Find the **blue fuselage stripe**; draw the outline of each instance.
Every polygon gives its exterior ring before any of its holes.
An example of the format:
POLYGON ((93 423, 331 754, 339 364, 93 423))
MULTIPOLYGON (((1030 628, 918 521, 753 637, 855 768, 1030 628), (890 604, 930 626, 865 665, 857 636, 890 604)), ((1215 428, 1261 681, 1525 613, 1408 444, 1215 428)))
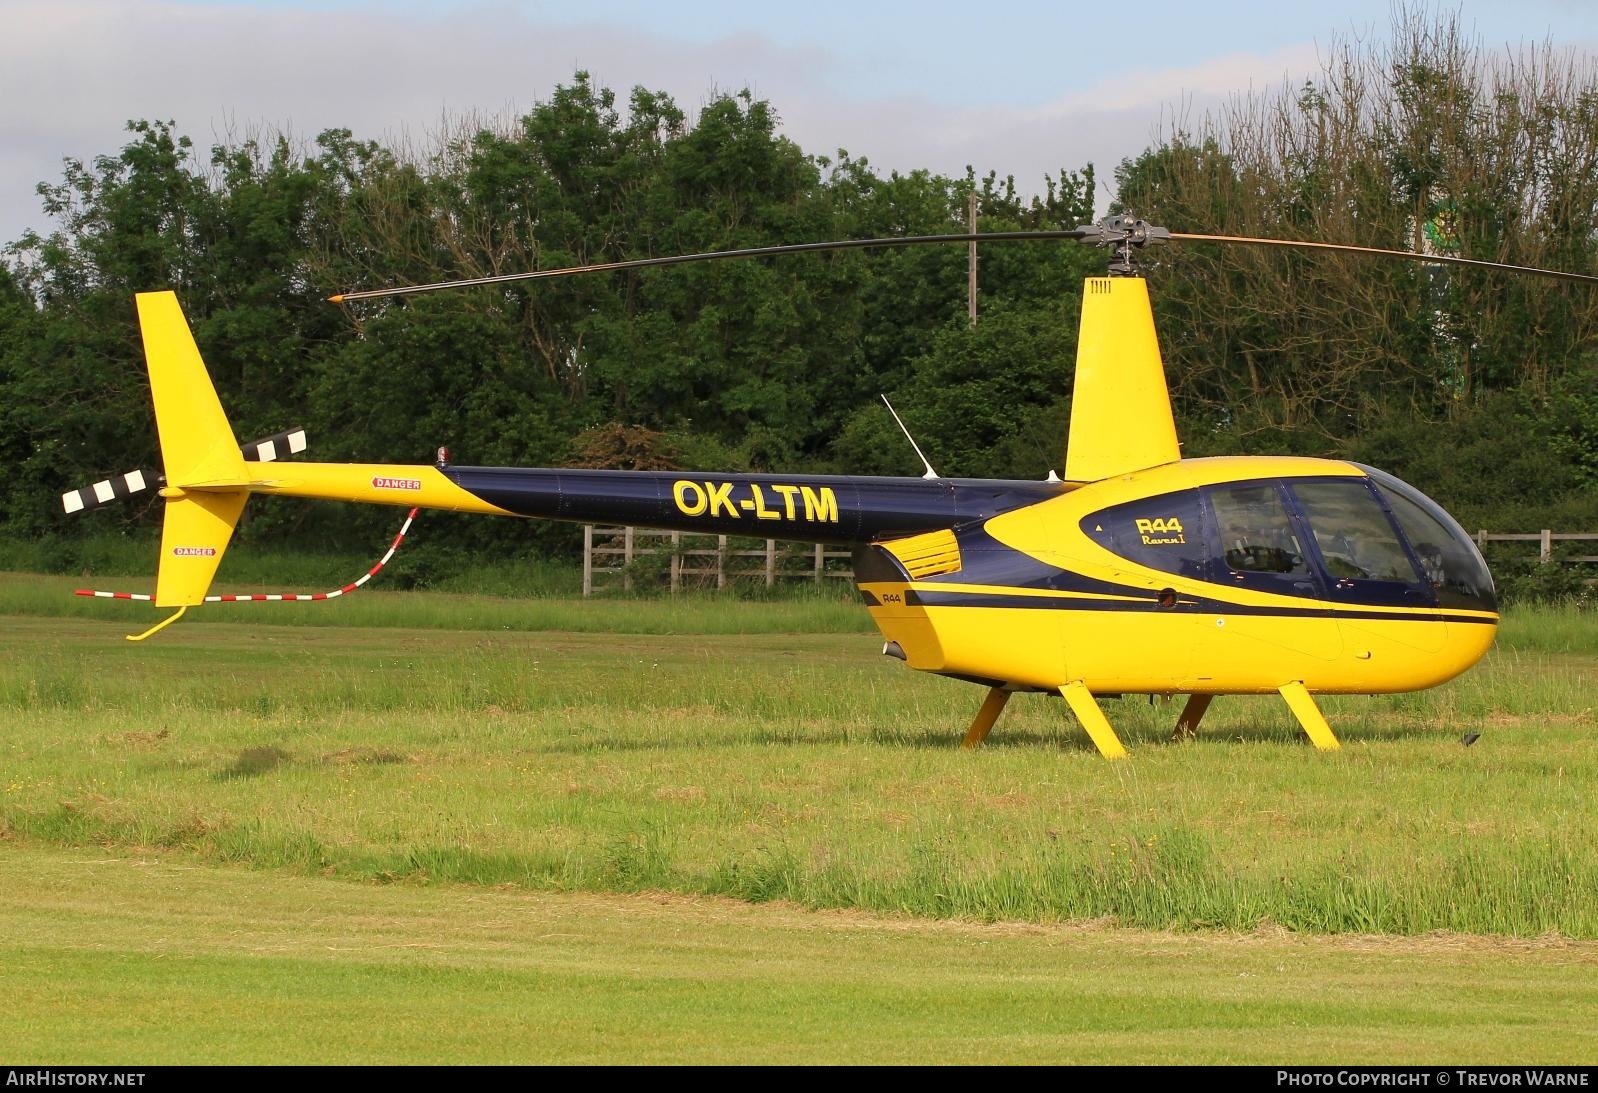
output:
POLYGON ((910 589, 905 597, 907 605, 931 607, 992 608, 1109 612, 1160 611, 1175 614, 1207 614, 1429 622, 1449 622, 1496 625, 1497 617, 1446 613, 1434 607, 1418 607, 1408 611, 1392 612, 1349 610, 1326 604, 1301 608, 1268 605, 1243 605, 1211 600, 1180 599, 1172 608, 1159 608, 1153 594, 1136 600, 1075 597, 1032 596, 972 591, 953 592, 910 589))

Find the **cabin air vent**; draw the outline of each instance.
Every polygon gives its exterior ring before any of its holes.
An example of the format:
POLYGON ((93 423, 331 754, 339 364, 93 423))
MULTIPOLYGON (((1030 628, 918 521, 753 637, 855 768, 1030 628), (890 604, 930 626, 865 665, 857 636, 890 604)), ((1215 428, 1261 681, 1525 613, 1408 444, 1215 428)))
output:
POLYGON ((963 565, 956 536, 949 530, 942 530, 879 544, 894 555, 912 579, 918 580, 959 571, 963 565))

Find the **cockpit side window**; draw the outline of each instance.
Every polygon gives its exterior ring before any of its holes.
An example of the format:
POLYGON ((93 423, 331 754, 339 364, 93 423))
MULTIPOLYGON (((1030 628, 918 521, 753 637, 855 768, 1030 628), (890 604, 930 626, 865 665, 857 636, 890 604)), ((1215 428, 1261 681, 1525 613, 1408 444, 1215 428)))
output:
POLYGON ((1319 591, 1309 564, 1299 529, 1289 514, 1275 485, 1267 484, 1215 487, 1205 491, 1218 534, 1220 558, 1225 572, 1219 576, 1225 583, 1288 595, 1315 596, 1319 591))

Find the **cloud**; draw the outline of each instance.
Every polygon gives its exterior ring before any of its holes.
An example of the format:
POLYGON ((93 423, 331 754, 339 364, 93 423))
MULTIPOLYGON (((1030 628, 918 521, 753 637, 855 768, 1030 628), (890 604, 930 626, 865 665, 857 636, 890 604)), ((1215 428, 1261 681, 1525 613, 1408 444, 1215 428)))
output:
MULTIPOLYGON (((822 97, 801 100, 784 115, 797 140, 810 152, 829 151, 835 144, 865 155, 880 168, 922 167, 960 175, 968 164, 982 174, 990 170, 1015 177, 1022 192, 1041 191, 1044 176, 1093 164, 1102 185, 1112 185, 1115 166, 1161 140, 1173 124, 1196 125, 1239 92, 1272 90, 1286 81, 1295 83, 1319 67, 1313 45, 1304 45, 1267 54, 1234 54, 1194 66, 1160 71, 1134 71, 1023 110, 986 107, 951 111, 924 100, 904 99, 870 104, 870 108, 822 97)), ((1106 192, 1100 188, 1100 208, 1105 204, 1106 192)))
MULTIPOLYGON (((61 178, 61 157, 116 153, 128 118, 171 119, 199 145, 265 128, 309 137, 327 127, 347 127, 359 136, 428 144, 447 116, 504 117, 527 109, 582 67, 623 96, 635 84, 666 91, 690 112, 716 91, 748 87, 774 104, 790 137, 812 154, 847 148, 880 168, 962 173, 967 165, 1014 175, 1025 190, 1040 189, 1044 173, 1094 162, 1106 180, 1116 162, 1148 146, 1176 103, 1201 114, 1238 87, 1267 86, 1313 65, 1313 51, 1305 47, 1264 55, 1236 54, 1180 69, 1132 73, 1019 109, 955 109, 921 96, 858 98, 839 93, 849 63, 821 46, 786 46, 758 34, 737 31, 695 43, 618 25, 553 23, 505 5, 468 4, 439 11, 385 6, 314 8, 196 4, 162 0, 76 0, 71 4, 14 0, 6 6, 6 33, 0 51, 0 240, 46 226, 33 186, 61 178)), ((1002 68, 969 74, 975 79, 1003 79, 1002 68)))

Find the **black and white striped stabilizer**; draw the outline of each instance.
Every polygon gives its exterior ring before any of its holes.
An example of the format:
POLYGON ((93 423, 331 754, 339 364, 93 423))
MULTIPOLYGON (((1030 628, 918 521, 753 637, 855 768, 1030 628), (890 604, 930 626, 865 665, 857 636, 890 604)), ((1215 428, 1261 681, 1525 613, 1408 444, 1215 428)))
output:
POLYGON ((305 451, 308 445, 304 428, 294 428, 242 446, 241 451, 246 461, 270 462, 305 451))
MULTIPOLYGON (((286 602, 320 602, 339 598, 354 592, 363 587, 385 567, 402 544, 418 511, 414 506, 409 511, 404 522, 385 553, 365 574, 353 581, 329 592, 310 594, 283 593, 277 594, 216 594, 204 596, 203 603, 286 602)), ((74 595, 81 597, 143 601, 148 602, 153 600, 152 594, 76 589, 74 595)))
MULTIPOLYGON (((151 471, 135 470, 62 494, 63 511, 68 514, 90 510, 164 483, 164 477, 151 471)), ((305 429, 294 428, 241 446, 240 451, 246 461, 271 462, 305 451, 308 447, 305 429)))

